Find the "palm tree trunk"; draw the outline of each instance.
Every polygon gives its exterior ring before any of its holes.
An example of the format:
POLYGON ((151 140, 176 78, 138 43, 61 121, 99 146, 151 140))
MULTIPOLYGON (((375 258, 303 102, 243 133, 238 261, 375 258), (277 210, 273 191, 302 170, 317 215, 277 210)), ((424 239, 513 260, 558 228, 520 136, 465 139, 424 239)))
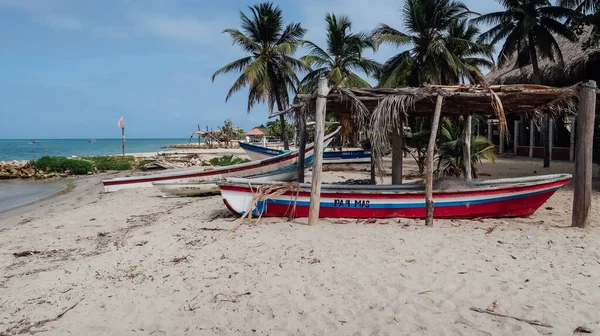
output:
MULTIPOLYGON (((289 150, 289 141, 288 139, 284 114, 280 114, 279 117, 280 117, 280 121, 282 133, 281 137, 283 142, 284 142, 284 148, 285 150, 289 150)), ((280 95, 276 93, 276 100, 277 106, 279 111, 283 111, 285 107, 283 106, 280 95)))
MULTIPOLYGON (((549 136, 550 136, 549 127, 549 118, 548 113, 544 113, 544 125, 542 135, 544 150, 544 163, 543 167, 546 168, 550 167, 550 150, 549 145, 550 141, 549 136)), ((533 71, 533 77, 534 83, 540 85, 542 84, 540 71, 538 63, 537 52, 532 42, 533 41, 532 36, 529 36, 530 46, 530 55, 533 71)))

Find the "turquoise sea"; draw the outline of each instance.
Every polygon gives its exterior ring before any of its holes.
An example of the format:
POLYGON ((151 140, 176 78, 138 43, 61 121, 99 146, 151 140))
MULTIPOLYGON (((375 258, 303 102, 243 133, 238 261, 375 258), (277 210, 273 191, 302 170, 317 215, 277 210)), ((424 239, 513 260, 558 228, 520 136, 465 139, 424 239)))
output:
MULTIPOLYGON (((94 143, 89 139, 0 139, 0 161, 17 160, 30 160, 39 158, 46 155, 53 156, 69 157, 74 156, 121 154, 121 139, 96 139, 94 143)), ((188 139, 126 139, 125 153, 154 152, 161 151, 163 146, 182 143, 188 143, 188 139)), ((191 141, 197 141, 196 138, 191 141)))

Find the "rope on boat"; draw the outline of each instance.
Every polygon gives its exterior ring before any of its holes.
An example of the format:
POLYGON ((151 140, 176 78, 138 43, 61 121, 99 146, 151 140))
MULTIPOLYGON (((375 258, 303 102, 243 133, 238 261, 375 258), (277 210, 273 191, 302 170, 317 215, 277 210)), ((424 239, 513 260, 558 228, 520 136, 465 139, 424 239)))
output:
POLYGON ((256 209, 258 213, 257 223, 260 220, 265 209, 267 200, 275 198, 289 192, 292 192, 293 202, 291 206, 291 211, 288 212, 290 220, 295 217, 297 200, 300 191, 300 187, 297 182, 293 182, 281 184, 261 184, 255 191, 252 187, 251 183, 247 182, 253 194, 253 197, 248 208, 245 212, 234 224, 229 230, 230 233, 234 232, 242 225, 246 218, 252 220, 253 213, 256 209))

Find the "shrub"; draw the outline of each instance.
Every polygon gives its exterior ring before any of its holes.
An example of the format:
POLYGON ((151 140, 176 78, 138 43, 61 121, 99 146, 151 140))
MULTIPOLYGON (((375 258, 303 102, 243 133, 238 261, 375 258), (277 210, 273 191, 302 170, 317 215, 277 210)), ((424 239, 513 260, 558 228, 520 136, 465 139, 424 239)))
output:
POLYGON ((251 160, 239 158, 232 155, 227 155, 225 156, 212 158, 209 161, 212 166, 227 166, 244 163, 249 162, 251 160))
POLYGON ((132 163, 136 159, 132 156, 90 156, 88 157, 83 157, 83 159, 87 161, 91 161, 97 170, 101 171, 112 170, 132 170, 132 163))
POLYGON ((45 156, 37 160, 29 162, 36 169, 48 172, 53 172, 62 173, 69 172, 73 174, 78 175, 86 174, 93 170, 93 165, 89 162, 77 159, 71 159, 60 157, 45 156))

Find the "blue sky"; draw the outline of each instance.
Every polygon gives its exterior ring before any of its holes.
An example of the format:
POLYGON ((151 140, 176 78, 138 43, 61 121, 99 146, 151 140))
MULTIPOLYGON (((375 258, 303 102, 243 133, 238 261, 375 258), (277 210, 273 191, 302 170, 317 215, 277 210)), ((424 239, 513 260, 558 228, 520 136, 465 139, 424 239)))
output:
MULTIPOLYGON (((219 76, 212 84, 211 75, 221 66, 244 55, 221 32, 224 28, 239 27, 239 11, 257 2, 234 0, 205 1, 199 0, 0 0, 0 115, 0 138, 112 138, 121 136, 116 123, 121 116, 125 117, 127 135, 131 138, 170 137, 187 138, 198 124, 216 128, 228 117, 245 130, 267 121, 268 109, 264 106, 257 106, 248 114, 246 110, 246 92, 240 91, 226 103, 225 96, 236 76, 232 75, 219 76)), ((289 0, 274 2, 282 8, 286 21, 301 22, 308 31, 306 38, 321 45, 324 40, 324 15, 328 12, 349 15, 354 23, 354 30, 370 30, 382 21, 401 29, 401 0, 289 0)), ((491 0, 467 0, 470 10, 484 13, 496 10, 500 7, 491 0)), ((382 48, 373 58, 382 62, 396 52, 393 48, 382 48)))

